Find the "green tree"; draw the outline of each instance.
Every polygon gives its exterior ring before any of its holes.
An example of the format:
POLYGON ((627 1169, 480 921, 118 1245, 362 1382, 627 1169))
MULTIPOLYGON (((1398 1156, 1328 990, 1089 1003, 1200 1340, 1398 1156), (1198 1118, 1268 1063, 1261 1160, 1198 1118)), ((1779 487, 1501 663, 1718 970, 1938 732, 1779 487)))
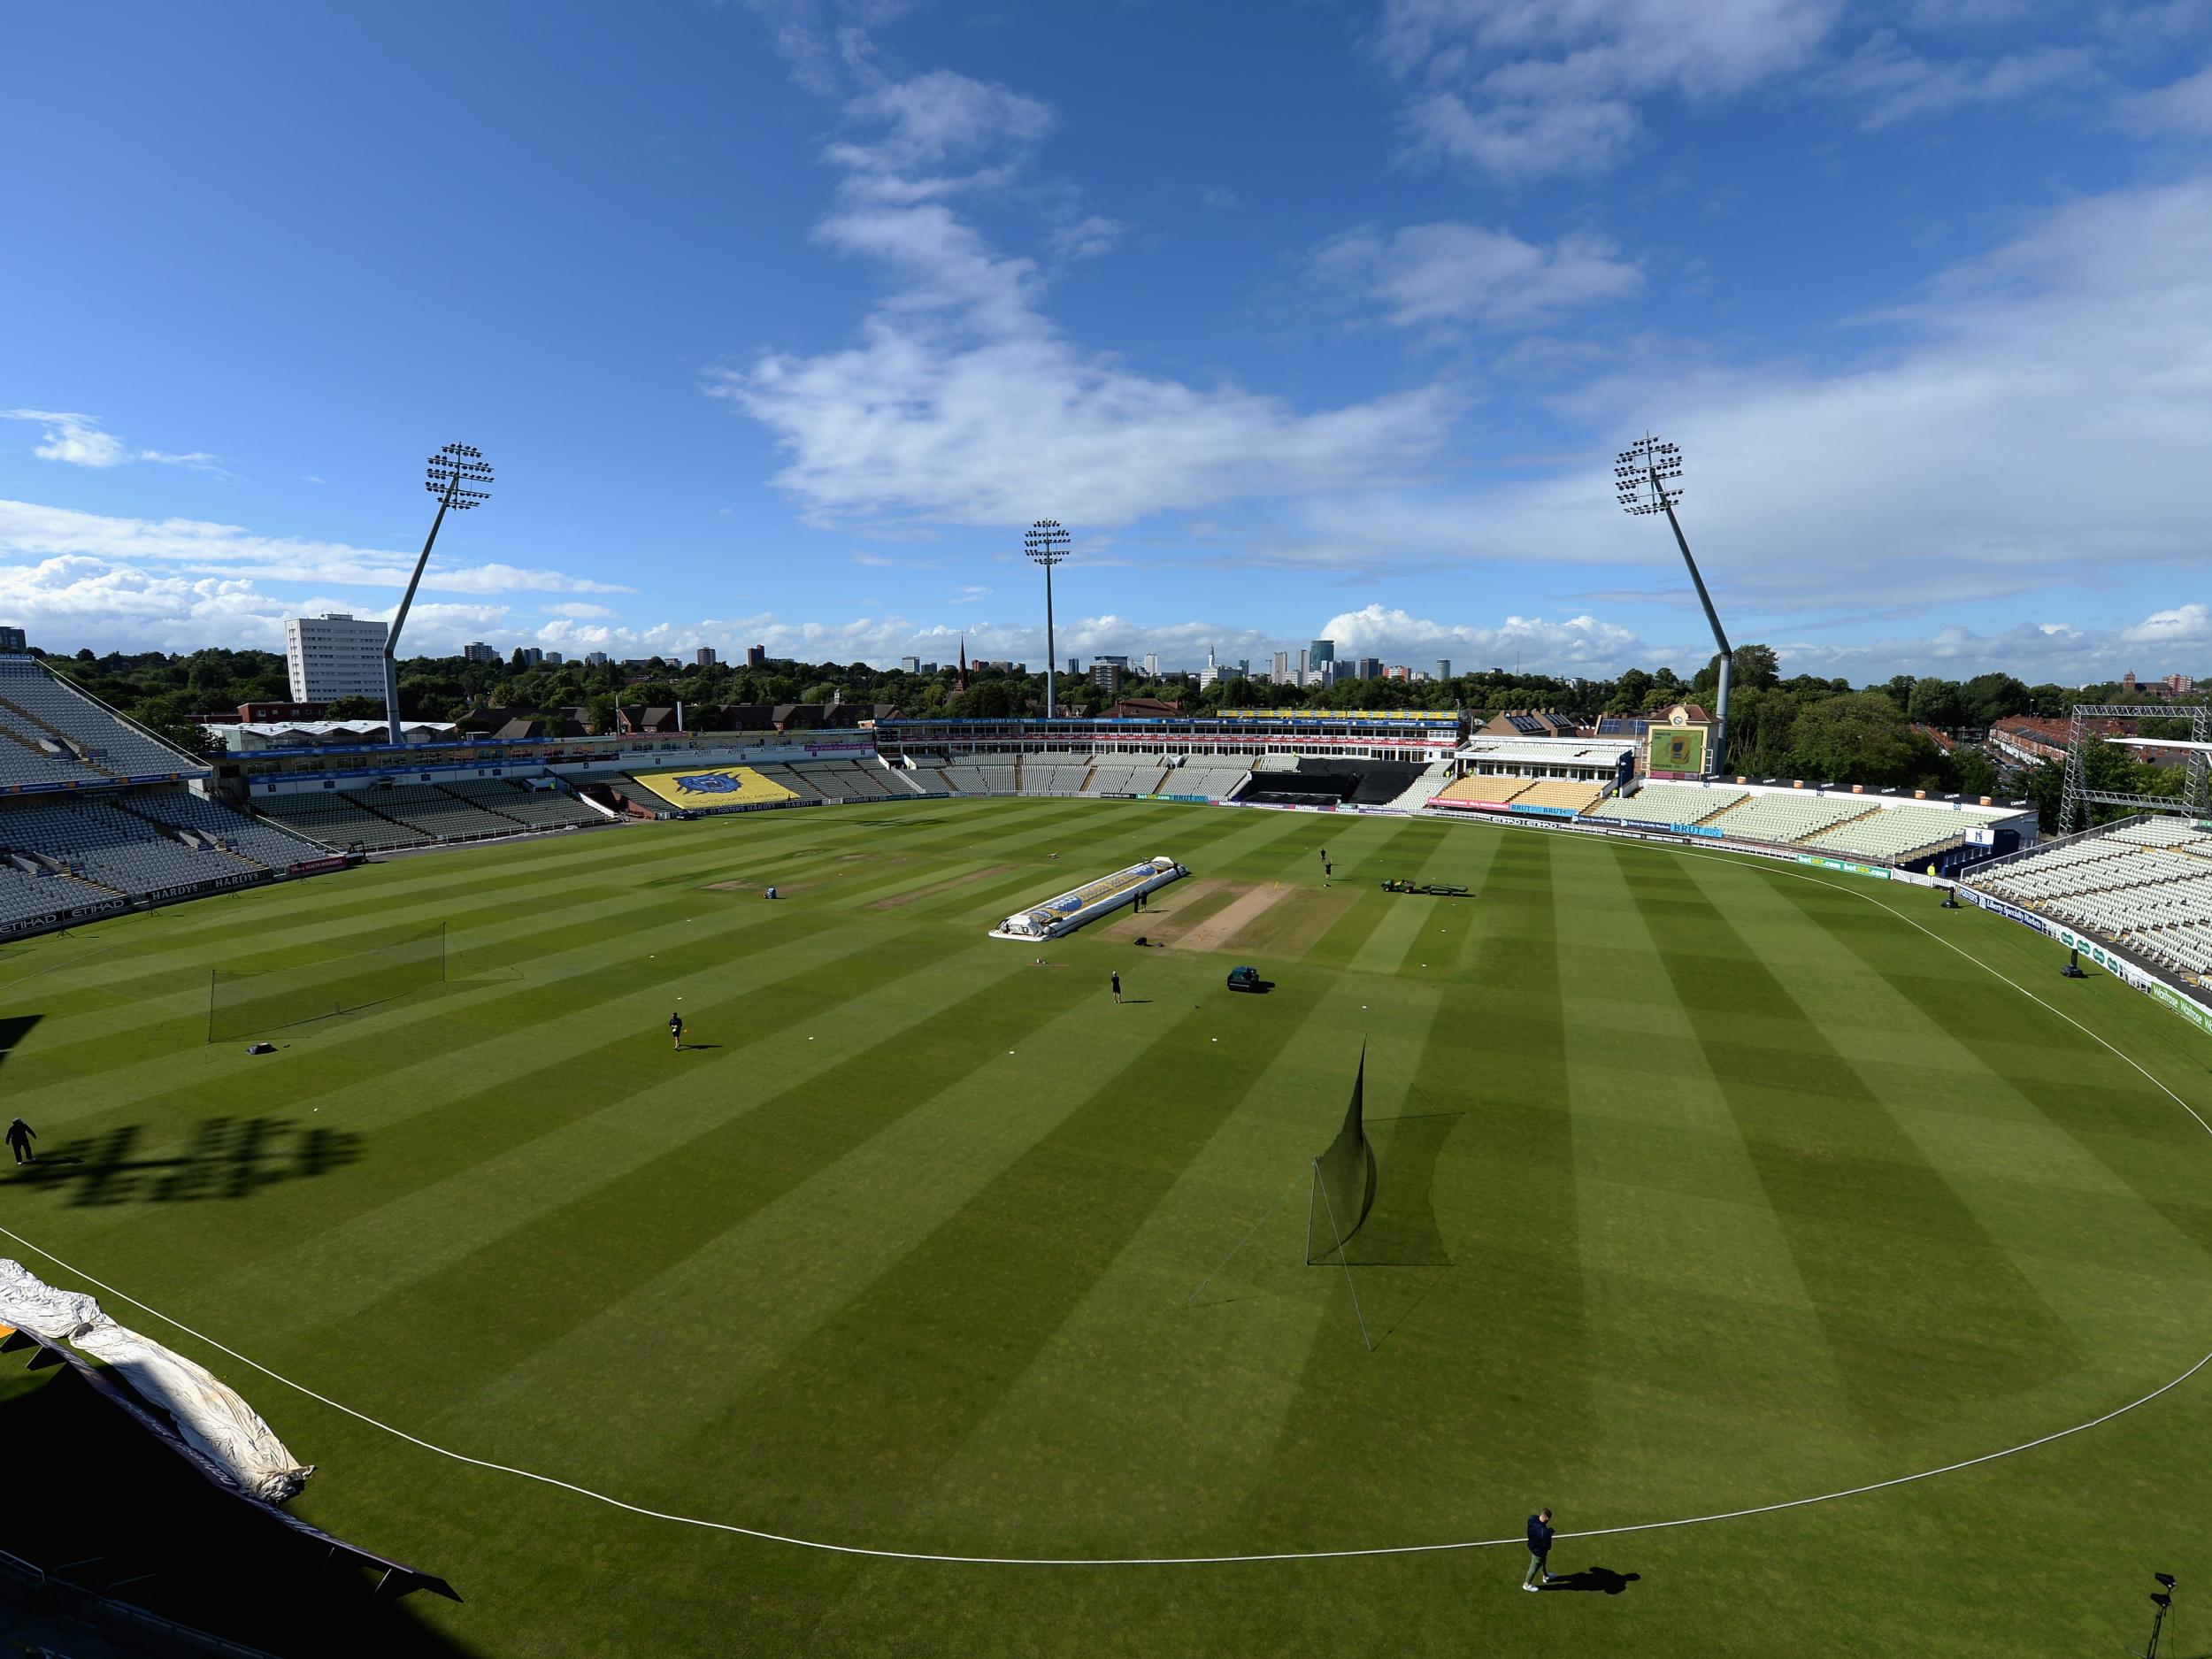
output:
POLYGON ((1947 731, 1965 723, 1961 688, 1956 683, 1935 678, 1922 678, 1914 682, 1907 706, 1910 719, 1947 731))
POLYGON ((1809 780, 1889 786, 1914 781, 1916 772, 1928 771, 1932 747, 1909 731, 1906 719, 1885 695, 1863 692, 1832 697, 1803 708, 1795 718, 1790 741, 1796 762, 1792 775, 1809 780))

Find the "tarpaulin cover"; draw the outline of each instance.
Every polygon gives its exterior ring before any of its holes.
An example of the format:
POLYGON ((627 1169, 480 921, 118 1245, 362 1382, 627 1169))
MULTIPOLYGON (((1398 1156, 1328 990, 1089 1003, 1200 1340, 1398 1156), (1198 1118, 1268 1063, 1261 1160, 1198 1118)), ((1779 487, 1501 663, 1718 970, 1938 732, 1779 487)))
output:
POLYGON ((301 1490, 313 1467, 298 1463, 268 1425, 233 1390, 197 1363, 114 1322, 89 1295, 59 1290, 44 1283, 15 1261, 0 1259, 0 1321, 51 1340, 64 1342, 109 1367, 146 1403, 168 1416, 186 1442, 226 1471, 242 1489, 267 1502, 282 1503, 301 1490))

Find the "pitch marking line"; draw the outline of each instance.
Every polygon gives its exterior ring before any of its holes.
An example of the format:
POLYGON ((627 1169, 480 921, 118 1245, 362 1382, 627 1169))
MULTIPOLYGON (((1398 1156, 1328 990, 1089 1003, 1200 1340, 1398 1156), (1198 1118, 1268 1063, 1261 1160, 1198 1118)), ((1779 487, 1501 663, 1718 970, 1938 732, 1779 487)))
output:
MULTIPOLYGON (((315 1391, 93 1276, 3 1225, 0 1234, 106 1293, 295 1392, 409 1444, 461 1464, 542 1484, 647 1518, 841 1555, 947 1564, 1048 1567, 1126 1567, 1227 1565, 1436 1554, 1525 1544, 1520 1536, 1411 1545, 1227 1555, 1079 1557, 982 1555, 899 1550, 833 1543, 647 1508, 600 1491, 531 1470, 486 1460, 436 1444, 315 1391)), ((1557 1534, 1569 1539, 1599 1538, 1697 1525, 1777 1513, 1914 1484, 2027 1452, 2101 1426, 2166 1394, 2212 1364, 2210 1351, 2184 1371, 2146 1394, 2087 1421, 2001 1449, 1909 1474, 1815 1495, 1707 1514, 1557 1534)), ((2109 1041, 1947 938, 1868 893, 1802 872, 1783 870, 1770 872, 1810 880, 1876 904, 1952 949, 2082 1032, 2124 1060, 2212 1136, 2212 1125, 2176 1092, 2109 1041)), ((1760 868, 1723 855, 1681 851, 1742 867, 1760 868)))

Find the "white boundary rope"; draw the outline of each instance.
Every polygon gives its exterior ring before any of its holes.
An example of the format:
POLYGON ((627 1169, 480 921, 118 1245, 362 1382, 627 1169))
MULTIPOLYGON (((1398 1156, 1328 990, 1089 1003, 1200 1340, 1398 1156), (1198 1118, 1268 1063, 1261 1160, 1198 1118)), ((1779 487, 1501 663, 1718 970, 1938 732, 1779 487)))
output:
MULTIPOLYGON (((549 1486, 642 1517, 840 1555, 957 1565, 1059 1567, 1151 1567, 1226 1565, 1438 1554, 1523 1544, 1519 1536, 1423 1544, 1246 1554, 1068 1557, 985 1555, 899 1550, 829 1542, 648 1508, 581 1485, 523 1468, 483 1459, 436 1444, 324 1395, 94 1277, 3 1225, 0 1234, 104 1292, 304 1396, 403 1441, 456 1463, 549 1486)), ((1703 1515, 1559 1533, 1561 1538, 1598 1538, 1697 1525, 1777 1513, 1913 1484, 2016 1455, 2098 1428, 2166 1394, 2212 1364, 2210 1351, 2179 1374, 2141 1396, 2090 1420, 2007 1448, 1924 1471, 1818 1494, 1703 1515)), ((2175 1091, 2107 1039, 1957 944, 1873 895, 1804 872, 1769 869, 1867 900, 1939 941, 2090 1037, 2133 1068, 2212 1136, 2212 1125, 2175 1091)), ((1746 868, 1746 861, 1683 849, 1688 854, 1746 868)))

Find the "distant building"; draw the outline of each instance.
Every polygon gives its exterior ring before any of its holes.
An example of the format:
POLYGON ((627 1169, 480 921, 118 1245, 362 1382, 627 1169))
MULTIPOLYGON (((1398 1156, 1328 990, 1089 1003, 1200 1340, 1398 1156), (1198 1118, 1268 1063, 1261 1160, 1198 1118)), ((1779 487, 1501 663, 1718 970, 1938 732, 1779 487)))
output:
POLYGON ((544 651, 539 648, 521 648, 520 653, 524 665, 527 667, 541 667, 544 662, 544 651))
POLYGON ((465 660, 472 662, 497 662, 501 654, 494 648, 483 641, 472 641, 465 645, 462 655, 465 660))
POLYGON ((1148 679, 1157 679, 1159 669, 1157 653, 1147 652, 1142 658, 1142 665, 1145 677, 1148 679))
POLYGON ((694 666, 703 667, 714 665, 718 660, 716 652, 713 648, 702 646, 696 649, 694 658, 694 666))
POLYGON ((21 627, 0 626, 0 652, 21 653, 27 649, 27 643, 25 631, 21 627))
POLYGON ((1448 680, 1452 677, 1449 659, 1439 659, 1434 665, 1434 677, 1438 681, 1448 680))
POLYGON ((902 672, 910 674, 915 674, 921 672, 920 659, 914 656, 905 656, 899 660, 902 672))
POLYGON ((608 653, 602 651, 595 651, 587 654, 584 661, 588 666, 595 668, 608 665, 611 660, 608 653))
POLYGON ((236 713, 237 721, 243 724, 269 724, 320 720, 326 715, 328 705, 324 703, 252 702, 239 705, 236 713))
POLYGON ((1385 671, 1385 677, 1389 680, 1410 680, 1409 669, 1404 664, 1393 664, 1385 671))
POLYGON ((1358 658, 1358 678, 1363 680, 1381 679, 1383 665, 1379 658, 1371 657, 1358 658))
POLYGON ((563 652, 552 650, 543 653, 543 661, 546 665, 561 665, 565 660, 563 652))
POLYGON ((1179 716, 1183 710, 1179 702, 1145 696, 1120 699, 1102 711, 1102 718, 1111 719, 1157 719, 1179 716))
POLYGON ((1271 679, 1272 683, 1279 685, 1290 683, 1291 660, 1290 655, 1286 649, 1273 652, 1271 679))
POLYGON ((1081 677, 1084 672, 1080 657, 1071 657, 1067 661, 1066 672, 1071 676, 1081 677))
POLYGON ((1329 678, 1326 668, 1335 661, 1334 641, 1328 639, 1317 639, 1311 641, 1309 650, 1309 658, 1311 670, 1317 678, 1325 681, 1329 678))
POLYGON ((748 669, 757 670, 764 667, 767 660, 764 646, 757 644, 748 648, 746 655, 746 665, 748 669))
POLYGON ((1089 678, 1092 683, 1110 696, 1118 695, 1125 672, 1124 664, 1111 659, 1102 657, 1094 661, 1089 678))
POLYGON ((286 623, 288 672, 294 702, 328 702, 348 696, 383 697, 385 689, 381 659, 388 629, 382 622, 356 619, 349 613, 329 613, 319 618, 288 618, 286 623))

